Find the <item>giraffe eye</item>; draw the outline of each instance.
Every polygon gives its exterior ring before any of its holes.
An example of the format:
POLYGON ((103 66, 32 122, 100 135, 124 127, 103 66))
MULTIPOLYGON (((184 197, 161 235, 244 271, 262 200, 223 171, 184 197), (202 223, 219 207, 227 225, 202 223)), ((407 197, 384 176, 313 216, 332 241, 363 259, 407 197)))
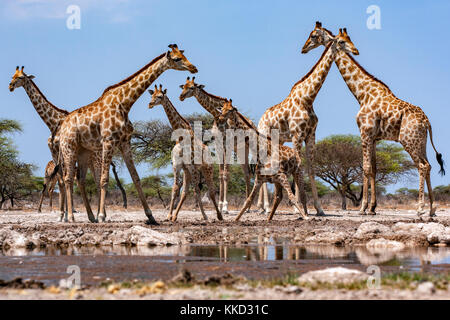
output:
POLYGON ((173 61, 177 62, 181 61, 181 58, 174 58, 173 61))

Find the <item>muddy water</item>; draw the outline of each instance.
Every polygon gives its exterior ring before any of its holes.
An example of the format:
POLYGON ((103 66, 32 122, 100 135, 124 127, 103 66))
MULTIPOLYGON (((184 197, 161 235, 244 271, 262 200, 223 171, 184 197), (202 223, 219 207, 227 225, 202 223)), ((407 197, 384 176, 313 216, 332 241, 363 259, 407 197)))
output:
POLYGON ((184 269, 191 271, 199 280, 213 275, 222 275, 227 273, 252 279, 275 278, 291 273, 300 274, 307 271, 330 267, 343 266, 366 271, 368 265, 378 265, 383 272, 397 272, 402 271, 413 272, 450 273, 450 247, 413 248, 396 251, 367 249, 366 247, 304 246, 291 245, 281 240, 268 239, 267 243, 256 243, 240 246, 216 246, 192 245, 161 247, 116 247, 48 248, 31 250, 19 249, 0 251, 0 279, 11 280, 17 277, 42 281, 48 285, 58 284, 61 279, 68 278, 67 267, 76 264, 81 270, 82 285, 97 285, 105 281, 131 281, 136 279, 147 281, 159 279, 168 280, 184 269))

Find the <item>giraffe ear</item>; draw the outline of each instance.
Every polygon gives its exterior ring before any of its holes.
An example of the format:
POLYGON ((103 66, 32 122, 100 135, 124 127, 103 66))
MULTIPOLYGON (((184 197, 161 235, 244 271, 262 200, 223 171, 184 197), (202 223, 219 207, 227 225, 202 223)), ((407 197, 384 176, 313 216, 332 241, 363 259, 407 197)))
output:
POLYGON ((150 89, 147 91, 151 94, 149 95, 153 95, 154 93, 154 91, 150 89))
POLYGON ((206 86, 201 84, 196 86, 200 89, 202 89, 206 86))
POLYGON ((317 21, 316 22, 316 27, 321 28, 319 27, 323 27, 322 26, 321 22, 317 21))
POLYGON ((164 89, 163 92, 164 96, 167 92, 167 89, 164 89))
POLYGON ((171 59, 170 51, 169 49, 166 53, 166 57, 169 59, 171 59))
POLYGON ((35 78, 35 76, 33 75, 28 75, 27 78, 31 80, 35 78))
POLYGON ((178 86, 182 89, 184 89, 184 85, 182 85, 178 86))
POLYGON ((183 55, 184 51, 185 50, 179 50, 181 54, 182 53, 183 55))

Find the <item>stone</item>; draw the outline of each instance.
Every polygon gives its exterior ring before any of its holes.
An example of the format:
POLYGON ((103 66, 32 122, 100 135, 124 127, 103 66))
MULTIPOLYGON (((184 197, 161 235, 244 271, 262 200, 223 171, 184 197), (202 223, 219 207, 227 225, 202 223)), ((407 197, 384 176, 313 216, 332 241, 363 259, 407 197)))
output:
POLYGON ((320 270, 312 271, 306 273, 302 275, 298 278, 299 283, 311 283, 309 284, 326 283, 336 284, 338 283, 347 284, 355 282, 368 280, 368 275, 358 270, 345 268, 341 267, 337 267, 333 268, 328 268, 320 270))
POLYGON ((416 291, 421 293, 424 294, 430 294, 430 295, 435 293, 436 291, 436 289, 433 283, 428 281, 422 283, 417 286, 416 291))
POLYGON ((376 238, 378 239, 373 239, 366 243, 366 247, 369 249, 388 249, 394 251, 399 251, 405 248, 405 244, 399 241, 387 240, 384 238, 376 238))
POLYGON ((392 235, 392 232, 390 228, 382 224, 375 222, 365 222, 360 225, 354 235, 354 237, 360 239, 369 238, 373 238, 379 236, 379 235, 388 236, 392 235))

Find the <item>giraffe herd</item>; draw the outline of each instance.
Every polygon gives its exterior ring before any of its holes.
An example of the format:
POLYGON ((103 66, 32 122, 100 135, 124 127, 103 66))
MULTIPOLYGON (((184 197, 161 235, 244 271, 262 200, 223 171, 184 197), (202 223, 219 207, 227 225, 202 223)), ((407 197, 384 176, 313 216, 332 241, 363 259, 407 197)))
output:
MULTIPOLYGON (((265 139, 264 147, 269 155, 278 154, 277 160, 266 163, 257 158, 252 160, 255 165, 255 176, 253 189, 250 182, 250 140, 247 136, 240 146, 233 146, 233 152, 237 153, 239 148, 245 151, 242 165, 246 186, 246 200, 237 217, 236 222, 249 209, 258 191, 260 195, 258 203, 262 210, 268 212, 268 220, 272 219, 285 191, 294 208, 300 215, 299 219, 308 219, 303 177, 302 149, 305 145, 305 165, 311 185, 313 201, 317 216, 324 215, 317 192, 313 167, 315 138, 318 118, 314 112, 313 104, 334 62, 341 73, 342 77, 360 105, 356 119, 360 131, 363 150, 363 199, 359 214, 374 215, 377 204, 375 179, 376 173, 375 143, 380 140, 390 140, 400 142, 413 160, 419 172, 419 191, 418 214, 432 217, 435 213, 433 193, 430 178, 431 167, 426 156, 427 135, 429 131, 432 146, 435 151, 441 174, 445 174, 442 155, 436 151, 432 136, 431 125, 426 115, 420 108, 397 98, 387 86, 360 66, 352 56, 360 54, 345 29, 340 29, 336 36, 317 21, 301 51, 305 54, 321 45, 325 47, 322 55, 312 69, 293 86, 288 96, 278 104, 267 109, 256 126, 233 106, 231 99, 224 98, 205 92, 204 86, 189 77, 181 87, 180 101, 194 96, 199 104, 214 117, 213 131, 224 136, 227 129, 244 130, 265 139), (273 203, 269 209, 266 183, 273 183, 275 187, 273 203), (279 145, 274 148, 271 134, 275 129, 278 133, 279 145), (429 200, 429 210, 425 211, 425 180, 427 185, 429 200), (296 189, 294 194, 287 179, 292 176, 296 189), (274 165, 278 169, 268 174, 264 169, 274 165), (284 146, 285 142, 291 142, 293 147, 284 146), (369 182, 371 192, 369 205, 369 182)), ((46 166, 44 187, 39 204, 40 212, 46 187, 51 197, 55 183, 59 182, 59 219, 74 222, 73 195, 73 183, 76 178, 90 222, 104 222, 106 218, 106 190, 109 179, 109 171, 113 155, 119 151, 129 171, 149 224, 158 224, 147 202, 133 161, 130 141, 134 128, 127 115, 136 101, 162 73, 171 69, 196 73, 198 68, 190 62, 176 44, 172 44, 167 51, 124 80, 105 89, 103 93, 96 101, 70 112, 59 108, 50 103, 33 81, 34 76, 25 74, 24 68, 17 67, 9 86, 10 91, 23 87, 39 115, 51 132, 48 144, 53 160, 46 166), (93 214, 85 190, 86 175, 89 168, 99 189, 97 216, 93 214)), ((183 141, 187 140, 206 154, 212 154, 208 146, 194 134, 192 127, 179 113, 162 88, 155 85, 154 90, 149 90, 151 97, 149 109, 162 104, 173 130, 185 130, 187 134, 177 141, 172 152, 172 163, 174 176, 168 220, 175 221, 192 184, 197 203, 205 220, 207 219, 200 196, 200 182, 202 176, 206 183, 209 195, 219 220, 223 220, 222 214, 228 214, 227 190, 228 186, 229 166, 223 157, 219 163, 219 200, 217 204, 213 176, 213 165, 204 160, 198 163, 180 161, 183 141)))

